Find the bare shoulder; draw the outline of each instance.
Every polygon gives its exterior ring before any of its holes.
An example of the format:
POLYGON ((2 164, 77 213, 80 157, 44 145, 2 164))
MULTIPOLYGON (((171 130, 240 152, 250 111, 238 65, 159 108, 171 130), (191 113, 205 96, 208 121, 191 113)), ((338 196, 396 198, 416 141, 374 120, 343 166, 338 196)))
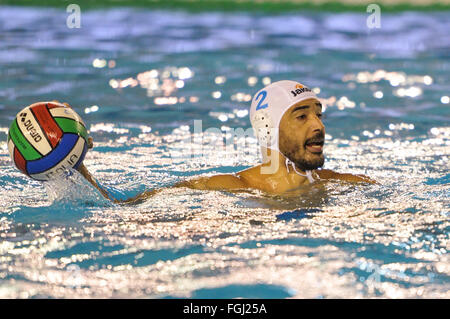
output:
POLYGON ((239 176, 232 174, 219 174, 221 175, 216 175, 211 177, 206 181, 206 185, 208 189, 218 189, 233 190, 242 189, 247 187, 247 185, 239 176))
POLYGON ((222 174, 206 177, 202 177, 187 181, 183 183, 179 186, 191 187, 190 188, 206 190, 241 190, 251 188, 259 188, 263 182, 262 177, 260 173, 260 166, 255 166, 233 174, 222 174))
POLYGON ((242 189, 247 187, 246 183, 238 176, 231 174, 220 174, 218 175, 201 177, 182 182, 175 185, 177 187, 186 187, 194 189, 205 190, 235 190, 242 189))
POLYGON ((261 165, 257 165, 257 166, 252 167, 239 172, 234 175, 238 176, 243 182, 244 180, 247 184, 251 184, 260 182, 262 178, 261 173, 261 165))
POLYGON ((264 191, 273 193, 274 192, 279 192, 276 190, 280 189, 281 185, 277 178, 269 174, 262 173, 262 169, 264 164, 258 165, 239 172, 235 174, 250 188, 258 189, 264 191))

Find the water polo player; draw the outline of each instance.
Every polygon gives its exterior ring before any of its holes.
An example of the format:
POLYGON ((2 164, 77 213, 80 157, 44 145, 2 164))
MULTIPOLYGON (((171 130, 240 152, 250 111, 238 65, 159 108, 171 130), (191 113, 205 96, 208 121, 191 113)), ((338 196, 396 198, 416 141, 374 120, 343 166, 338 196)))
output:
MULTIPOLYGON (((352 182, 377 183, 364 175, 357 175, 338 173, 328 169, 321 169, 324 164, 323 148, 325 140, 325 128, 322 122, 322 105, 314 93, 307 87, 297 82, 285 80, 273 83, 258 91, 253 98, 250 110, 250 117, 251 123, 262 149, 264 159, 262 164, 233 174, 224 174, 207 177, 202 177, 178 183, 172 187, 186 187, 204 190, 239 190, 252 188, 257 189, 273 194, 282 194, 297 189, 303 185, 331 179, 352 182)), ((97 188, 106 197, 117 202, 131 203, 146 199, 159 190, 147 191, 125 201, 118 201, 113 199, 102 189, 97 184, 84 165, 81 165, 79 169, 83 176, 97 188)))

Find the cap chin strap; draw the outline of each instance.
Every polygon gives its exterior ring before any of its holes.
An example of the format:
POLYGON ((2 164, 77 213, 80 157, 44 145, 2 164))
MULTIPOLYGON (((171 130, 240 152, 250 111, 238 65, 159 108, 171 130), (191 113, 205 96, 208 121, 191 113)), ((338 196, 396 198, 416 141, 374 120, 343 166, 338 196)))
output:
POLYGON ((301 176, 307 177, 308 181, 311 183, 313 183, 315 181, 312 175, 312 171, 310 170, 305 170, 306 174, 303 174, 297 171, 296 168, 295 164, 289 159, 286 157, 285 165, 289 174, 289 164, 291 164, 293 169, 295 173, 301 176))

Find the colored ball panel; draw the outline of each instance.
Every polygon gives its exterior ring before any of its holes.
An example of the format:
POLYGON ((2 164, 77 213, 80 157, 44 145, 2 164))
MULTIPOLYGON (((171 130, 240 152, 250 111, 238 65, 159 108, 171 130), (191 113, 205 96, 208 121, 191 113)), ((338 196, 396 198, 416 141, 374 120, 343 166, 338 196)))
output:
POLYGON ((84 127, 85 125, 80 116, 73 110, 67 107, 55 107, 51 109, 49 109, 50 113, 54 118, 59 117, 57 118, 62 117, 67 118, 80 122, 84 127))
POLYGON ((79 122, 77 122, 71 119, 65 118, 61 118, 55 117, 54 119, 58 125, 62 130, 65 133, 70 133, 77 134, 83 137, 86 141, 88 140, 88 136, 86 128, 79 122))
POLYGON ((52 149, 52 147, 42 128, 35 116, 32 108, 27 108, 21 111, 17 119, 18 127, 23 135, 32 146, 36 150, 43 155, 47 155, 52 149))
POLYGON ((53 118, 49 110, 45 104, 40 104, 30 108, 39 125, 45 133, 47 138, 50 143, 53 149, 58 143, 63 133, 53 118))
POLYGON ((77 162, 73 167, 75 169, 77 169, 81 164, 84 159, 88 149, 88 144, 86 143, 84 143, 84 145, 82 153, 77 162))
POLYGON ((33 174, 29 173, 31 178, 43 181, 51 179, 59 175, 64 172, 71 167, 75 167, 83 160, 85 153, 84 151, 86 146, 84 139, 77 136, 77 140, 75 145, 71 151, 59 162, 54 166, 40 173, 33 174))
POLYGON ((56 148, 52 150, 52 152, 46 156, 40 159, 32 161, 28 161, 26 166, 29 174, 35 174, 43 172, 51 168, 56 165, 64 159, 71 151, 74 147, 79 137, 78 135, 68 133, 64 134, 61 140, 56 148))
MULTIPOLYGON (((28 141, 24 136, 19 128, 17 124, 17 120, 14 120, 12 124, 11 125, 9 132, 10 137, 14 144, 19 150, 26 160, 35 160, 41 158, 42 156, 28 141)), ((10 155, 13 156, 13 154, 10 155)))
POLYGON ((27 170, 26 169, 26 161, 22 155, 18 150, 16 147, 14 150, 14 162, 18 169, 24 173, 24 174, 28 174, 27 170))

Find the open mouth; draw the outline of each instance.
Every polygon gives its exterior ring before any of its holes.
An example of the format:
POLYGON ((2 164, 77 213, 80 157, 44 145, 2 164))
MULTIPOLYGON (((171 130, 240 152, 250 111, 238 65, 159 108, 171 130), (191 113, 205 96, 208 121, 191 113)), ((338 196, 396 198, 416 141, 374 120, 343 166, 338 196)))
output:
POLYGON ((323 139, 314 139, 307 141, 305 144, 305 148, 312 153, 322 153, 323 149, 324 141, 323 139))

